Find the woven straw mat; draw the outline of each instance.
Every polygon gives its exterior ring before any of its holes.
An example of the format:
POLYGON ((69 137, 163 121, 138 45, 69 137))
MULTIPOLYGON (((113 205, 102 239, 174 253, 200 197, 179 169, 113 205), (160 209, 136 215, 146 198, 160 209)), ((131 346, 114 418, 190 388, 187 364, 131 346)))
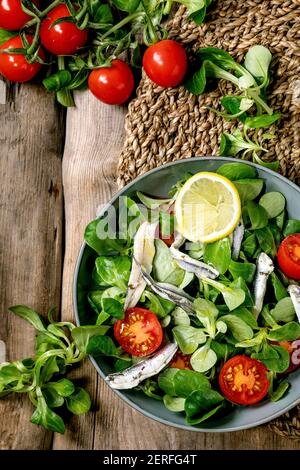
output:
MULTIPOLYGON (((199 48, 211 46, 225 49, 240 62, 251 45, 260 44, 268 47, 273 55, 268 102, 274 111, 282 112, 283 116, 278 125, 270 128, 270 132, 274 131, 278 137, 268 143, 268 161, 279 159, 282 174, 300 185, 300 0, 213 0, 213 4, 202 26, 197 26, 193 21, 188 21, 185 7, 181 6, 167 26, 171 38, 175 38, 184 44, 190 54, 199 48)), ((130 103, 125 125, 126 131, 125 145, 120 157, 118 172, 118 183, 120 188, 139 175, 165 163, 196 156, 218 154, 220 136, 223 131, 229 131, 236 123, 228 123, 205 107, 209 106, 220 109, 220 97, 233 91, 225 82, 221 81, 215 89, 199 97, 193 96, 182 86, 174 89, 163 89, 155 85, 144 75, 137 91, 137 98, 130 103)), ((300 438, 300 406, 269 424, 271 428, 283 436, 300 438)))

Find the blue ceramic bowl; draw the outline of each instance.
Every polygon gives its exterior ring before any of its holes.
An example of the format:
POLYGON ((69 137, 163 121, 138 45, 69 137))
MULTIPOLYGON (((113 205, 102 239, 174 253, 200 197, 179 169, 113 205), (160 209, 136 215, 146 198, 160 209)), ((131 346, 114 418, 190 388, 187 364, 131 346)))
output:
MULTIPOLYGON (((132 390, 126 391, 114 391, 118 396, 131 406, 145 415, 162 423, 177 427, 182 429, 201 432, 226 432, 247 429, 267 422, 281 415, 300 403, 300 369, 289 376, 291 388, 284 398, 277 402, 266 401, 255 406, 247 407, 237 407, 230 413, 224 417, 207 422, 197 426, 186 425, 183 414, 172 412, 166 409, 162 403, 146 396, 141 392, 132 390)), ((188 172, 195 173, 202 171, 216 171, 218 167, 226 162, 237 162, 237 159, 214 157, 205 157, 176 161, 153 170, 139 177, 129 184, 113 197, 103 210, 103 215, 108 207, 115 204, 119 196, 133 196, 137 190, 156 196, 165 196, 172 185, 182 178, 183 174, 188 172)), ((79 254, 74 280, 74 308, 77 325, 91 324, 93 320, 93 314, 87 302, 87 294, 91 280, 91 275, 96 254, 84 243, 79 254)), ((260 177, 265 179, 267 191, 279 191, 285 195, 289 217, 300 220, 300 188, 282 176, 270 170, 248 162, 243 162, 256 168, 260 177)), ((111 367, 105 359, 90 359, 102 378, 112 371, 111 367)))

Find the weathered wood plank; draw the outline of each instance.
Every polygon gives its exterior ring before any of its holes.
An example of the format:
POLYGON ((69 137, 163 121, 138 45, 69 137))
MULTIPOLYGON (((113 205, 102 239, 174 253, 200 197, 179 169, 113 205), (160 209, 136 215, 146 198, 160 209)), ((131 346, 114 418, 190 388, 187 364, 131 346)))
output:
POLYGON ((7 86, 6 82, 4 82, 1 78, 0 81, 0 105, 2 105, 6 104, 7 100, 7 86))
MULTIPOLYGON (((75 263, 82 240, 83 232, 86 224, 94 215, 98 205, 107 202, 116 188, 115 184, 117 157, 123 141, 123 127, 124 109, 105 106, 97 102, 88 93, 77 95, 77 109, 68 111, 66 144, 63 162, 63 175, 66 210, 66 249, 63 282, 63 318, 72 318, 72 285, 75 263)), ((182 449, 299 449, 299 444, 276 436, 265 427, 237 433, 217 434, 199 434, 183 431, 162 425, 143 416, 122 402, 97 375, 90 362, 86 361, 76 372, 75 377, 89 378, 88 387, 94 403, 94 409, 86 416, 72 419, 64 436, 55 435, 54 442, 55 449, 182 449)))
MULTIPOLYGON (((73 319, 72 286, 76 259, 83 240, 83 235, 86 224, 95 217, 98 206, 110 198, 115 188, 117 156, 123 143, 123 133, 125 108, 110 107, 102 104, 88 92, 77 94, 76 98, 77 108, 68 110, 65 148, 63 160, 63 180, 65 204, 66 232, 65 241, 65 256, 63 278, 62 315, 64 319, 73 319)), ((87 387, 92 397, 94 408, 90 413, 80 418, 74 417, 70 423, 64 436, 55 435, 53 445, 54 449, 76 448, 89 449, 93 448, 95 416, 98 405, 97 398, 98 382, 97 374, 90 362, 87 360, 74 372, 73 377, 88 379, 87 387)))
MULTIPOLYGON (((52 305, 59 305, 60 301, 62 257, 62 210, 61 158, 64 133, 63 113, 55 104, 52 96, 43 91, 42 87, 31 85, 25 85, 15 89, 15 102, 0 106, 0 133, 1 154, 0 165, 1 183, 0 206, 0 266, 1 306, 0 339, 6 343, 7 361, 30 356, 33 352, 34 338, 34 330, 25 322, 8 312, 8 306, 24 302, 43 313, 52 305)), ((29 400, 15 396, 0 400, 0 415, 6 418, 0 420, 0 449, 47 449, 51 447, 52 434, 41 429, 29 422, 33 410, 29 400)))

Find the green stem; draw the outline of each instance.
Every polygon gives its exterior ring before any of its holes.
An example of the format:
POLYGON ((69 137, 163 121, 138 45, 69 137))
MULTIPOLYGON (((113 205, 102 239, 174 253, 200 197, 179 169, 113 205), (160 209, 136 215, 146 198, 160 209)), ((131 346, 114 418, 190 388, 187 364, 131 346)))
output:
MULTIPOLYGON (((143 0, 141 0, 141 3, 145 12, 146 17, 150 36, 150 43, 146 45, 150 45, 158 42, 159 40, 157 33, 151 18, 148 12, 143 0)), ((145 42, 147 42, 146 40, 145 42)))
POLYGON ((58 65, 58 69, 61 70, 65 70, 65 63, 64 56, 58 56, 57 59, 58 65))
POLYGON ((74 18, 76 15, 76 10, 71 0, 65 0, 66 5, 69 11, 74 18))
POLYGON ((117 24, 115 25, 109 30, 101 36, 101 41, 102 41, 107 37, 127 24, 134 20, 140 16, 145 16, 145 13, 143 12, 137 12, 133 14, 126 17, 117 24))
POLYGON ((248 143, 252 145, 253 143, 249 137, 247 133, 248 128, 244 125, 243 128, 243 135, 245 139, 248 143))
POLYGON ((74 356, 72 361, 69 363, 72 364, 82 361, 86 356, 86 353, 83 352, 81 353, 76 357, 74 356))
POLYGON ((238 89, 239 87, 239 79, 229 72, 228 72, 212 62, 208 60, 206 60, 202 63, 205 65, 205 69, 207 74, 207 76, 214 78, 224 79, 229 81, 233 83, 238 89))
POLYGON ((267 114, 272 115, 273 113, 273 111, 267 104, 258 94, 258 93, 250 89, 248 89, 247 92, 248 96, 254 100, 257 104, 261 106, 263 110, 265 110, 267 114))
POLYGON ((41 14, 40 18, 42 18, 48 14, 51 10, 62 3, 63 3, 62 0, 56 0, 50 4, 46 9, 41 12, 41 14))
POLYGON ((62 3, 62 0, 55 0, 54 2, 49 5, 46 9, 40 12, 39 17, 39 18, 36 17, 28 22, 26 25, 28 28, 32 26, 38 22, 38 20, 43 18, 54 8, 62 3))
POLYGON ((169 15, 171 11, 173 2, 173 0, 167 0, 166 4, 164 8, 163 13, 165 15, 169 15))
POLYGON ((34 406, 37 406, 37 401, 35 397, 35 395, 36 395, 34 391, 32 391, 34 390, 30 391, 28 395, 30 400, 34 406))
POLYGON ((75 15, 76 22, 79 22, 85 15, 88 9, 87 2, 85 2, 83 7, 80 10, 76 16, 75 15))
POLYGON ((34 54, 34 53, 39 45, 39 36, 41 23, 40 20, 38 20, 34 36, 31 46, 28 48, 27 53, 29 56, 34 54))
POLYGON ((30 16, 36 17, 40 14, 40 10, 33 4, 32 5, 32 10, 31 10, 24 5, 23 0, 21 3, 21 7, 24 12, 30 16))
POLYGON ((259 129, 256 129, 253 137, 253 141, 255 142, 257 146, 260 146, 258 139, 258 137, 259 129))
POLYGON ((229 120, 238 118, 238 117, 242 115, 245 111, 241 111, 235 114, 228 114, 224 112, 221 112, 212 107, 208 106, 206 106, 206 110, 207 109, 224 118, 229 120))
POLYGON ((89 13, 87 12, 80 26, 77 27, 81 30, 82 30, 86 29, 88 25, 89 21, 89 13))

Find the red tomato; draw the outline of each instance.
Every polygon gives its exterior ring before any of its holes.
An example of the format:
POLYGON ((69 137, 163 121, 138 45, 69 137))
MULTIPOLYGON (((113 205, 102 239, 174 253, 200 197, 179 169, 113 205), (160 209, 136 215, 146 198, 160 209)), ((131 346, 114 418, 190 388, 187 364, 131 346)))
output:
POLYGON ((286 349, 290 355, 290 364, 289 368, 283 373, 289 373, 299 368, 300 364, 300 338, 296 339, 298 340, 292 341, 283 341, 277 342, 275 343, 286 349))
MULTIPOLYGON (((0 73, 7 79, 14 82, 25 82, 31 80, 40 70, 42 66, 40 63, 36 62, 30 64, 27 60, 25 56, 21 54, 7 53, 1 52, 1 50, 5 49, 18 48, 23 48, 23 44, 19 35, 10 39, 1 45, 0 48, 0 73)), ((45 55, 42 49, 40 49, 39 55, 44 61, 45 55)), ((31 44, 33 40, 32 36, 26 35, 27 40, 31 44)))
POLYGON ((134 88, 134 78, 130 67, 124 62, 121 60, 117 59, 112 61, 111 67, 104 67, 93 70, 90 75, 88 81, 88 85, 90 90, 96 98, 105 103, 119 105, 124 103, 128 100, 132 93, 134 88))
POLYGON ((226 398, 234 403, 244 405, 249 405, 254 404, 262 400, 267 394, 269 386, 269 382, 266 375, 267 369, 264 364, 259 361, 243 355, 238 355, 227 361, 222 368, 219 377, 219 384, 222 392, 226 398))
POLYGON ((146 356, 158 349, 161 344, 163 337, 163 330, 155 314, 149 310, 135 307, 127 310, 125 314, 125 318, 116 322, 114 326, 114 336, 123 349, 128 353, 134 356, 146 356))
POLYGON ((277 255, 278 263, 281 269, 285 275, 293 279, 300 280, 300 233, 296 233, 285 238, 280 245, 277 255))
POLYGON ((146 51, 143 57, 143 66, 148 77, 155 83, 163 87, 175 87, 181 83, 187 71, 187 56, 184 48, 177 42, 173 40, 163 40, 149 47, 146 51))
POLYGON ((0 28, 2 28, 9 31, 13 31, 21 29, 28 21, 33 18, 25 13, 22 9, 21 4, 21 0, 0 0, 0 28))
POLYGON ((71 16, 69 10, 66 5, 59 5, 49 12, 46 18, 42 22, 40 32, 40 37, 42 45, 50 52, 56 55, 69 55, 74 54, 77 50, 85 45, 88 37, 88 29, 80 30, 74 23, 66 22, 60 23, 51 28, 52 24, 58 19, 71 16))
POLYGON ((173 368, 185 370, 193 370, 190 363, 190 355, 186 355, 181 352, 182 351, 177 351, 177 352, 171 362, 168 367, 171 368, 173 368))

